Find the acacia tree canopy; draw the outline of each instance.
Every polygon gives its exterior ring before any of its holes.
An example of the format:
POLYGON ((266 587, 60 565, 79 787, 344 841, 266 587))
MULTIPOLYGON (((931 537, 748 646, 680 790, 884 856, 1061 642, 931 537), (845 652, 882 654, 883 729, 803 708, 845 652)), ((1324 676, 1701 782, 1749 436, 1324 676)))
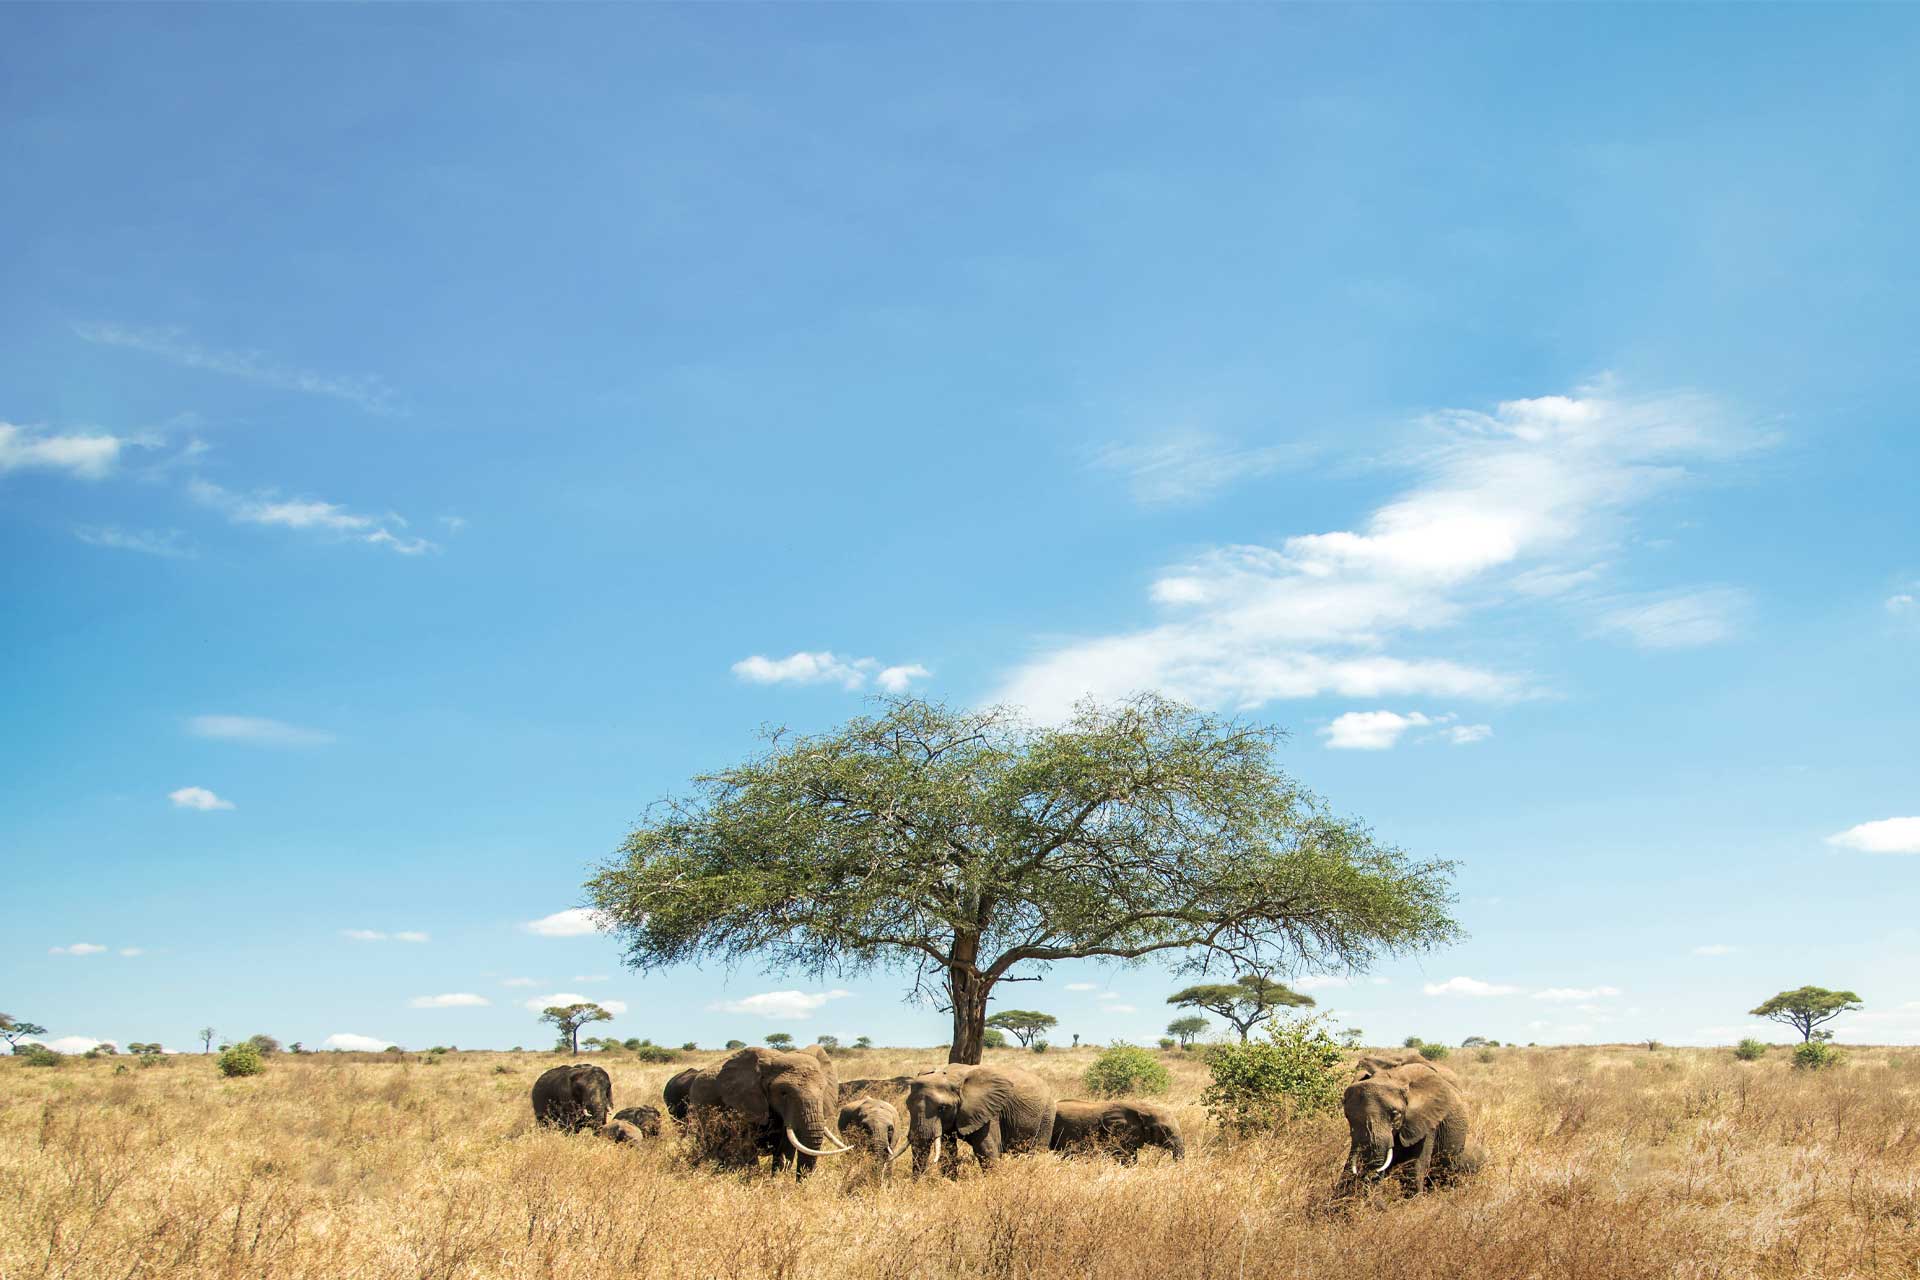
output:
POLYGON ((1015 1035, 1023 1047, 1031 1047, 1036 1036, 1057 1025, 1057 1017, 1042 1012, 1027 1010, 1006 1010, 989 1017, 986 1022, 987 1027, 1007 1031, 1015 1035))
POLYGON ((951 1061, 978 1063, 992 988, 1070 958, 1133 961, 1159 953, 1189 971, 1286 965, 1362 969, 1379 955, 1426 949, 1455 938, 1448 862, 1419 861, 1375 840, 1363 824, 1339 818, 1274 765, 1279 730, 1204 713, 1154 694, 1111 705, 1083 703, 1066 725, 1035 727, 1007 708, 957 709, 913 698, 884 699, 878 712, 814 737, 771 732, 766 749, 744 763, 696 778, 691 793, 661 801, 587 886, 589 900, 624 940, 627 964, 642 970, 712 959, 757 961, 817 975, 900 968, 953 1014, 951 1061))
POLYGON ((1818 1034, 1826 1039, 1831 1033, 1815 1033, 1815 1028, 1845 1012, 1860 1008, 1861 998, 1851 991, 1836 991, 1813 986, 1804 986, 1798 989, 1782 992, 1750 1011, 1750 1016, 1763 1017, 1792 1026, 1802 1034, 1804 1041, 1810 1041, 1818 1034))
POLYGON ((1280 1007, 1313 1007, 1314 999, 1262 974, 1248 973, 1229 983, 1201 984, 1184 989, 1167 998, 1169 1004, 1185 1007, 1205 1009, 1222 1017, 1235 1027, 1242 1042, 1246 1042, 1251 1028, 1280 1007))
POLYGON ((561 1006, 548 1006, 539 1016, 539 1020, 553 1024, 567 1040, 570 1052, 577 1053, 579 1049, 578 1033, 583 1026, 594 1022, 611 1020, 614 1015, 596 1003, 582 1002, 561 1006))

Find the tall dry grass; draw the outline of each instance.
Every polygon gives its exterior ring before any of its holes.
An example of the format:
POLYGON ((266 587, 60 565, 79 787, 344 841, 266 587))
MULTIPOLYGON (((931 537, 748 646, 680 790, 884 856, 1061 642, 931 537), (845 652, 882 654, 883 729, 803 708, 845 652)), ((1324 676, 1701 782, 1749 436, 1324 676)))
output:
MULTIPOLYGON (((526 1092, 550 1055, 459 1053, 436 1065, 350 1056, 276 1057, 263 1077, 225 1081, 199 1056, 117 1074, 111 1058, 43 1070, 0 1058, 0 1277, 530 1277, 1056 1277, 1393 1276, 1602 1280, 1651 1277, 1910 1277, 1920 1274, 1920 1052, 1855 1049, 1842 1069, 1795 1074, 1780 1059, 1737 1065, 1725 1050, 1500 1050, 1489 1063, 1456 1053, 1488 1164, 1467 1184, 1422 1197, 1330 1205, 1328 1193, 1346 1146, 1337 1116, 1233 1147, 1211 1133, 1197 1102, 1205 1070, 1175 1054, 1173 1103, 1190 1135, 1186 1163, 1149 1151, 1137 1167, 1043 1156, 1013 1159, 986 1177, 969 1163, 960 1182, 878 1179, 841 1156, 806 1183, 690 1168, 671 1140, 636 1148, 533 1130, 526 1092)), ((655 1100, 671 1068, 610 1055, 617 1106, 655 1100)), ((907 1073, 937 1061, 938 1053, 876 1050, 842 1059, 842 1077, 907 1073)), ((1011 1056, 1073 1095, 1090 1052, 1011 1056)))

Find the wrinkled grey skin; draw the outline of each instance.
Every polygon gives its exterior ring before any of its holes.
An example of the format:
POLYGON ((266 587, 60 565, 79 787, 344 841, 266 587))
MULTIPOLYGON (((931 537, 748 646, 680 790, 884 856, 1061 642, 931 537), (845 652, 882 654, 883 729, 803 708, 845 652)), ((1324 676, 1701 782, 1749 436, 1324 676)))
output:
MULTIPOLYGON (((832 1060, 823 1046, 815 1045, 791 1053, 759 1047, 742 1049, 714 1067, 694 1071, 685 1083, 685 1109, 711 1107, 739 1116, 757 1130, 760 1149, 771 1151, 776 1173, 792 1158, 798 1179, 808 1176, 817 1158, 795 1150, 786 1137, 788 1127, 809 1147, 834 1154, 840 1145, 833 1131, 838 1112, 838 1080, 832 1060)), ((669 1084, 669 1090, 682 1078, 678 1075, 669 1084)))
POLYGON ((663 1087, 663 1096, 667 1112, 676 1121, 685 1121, 688 1107, 687 1098, 693 1079, 700 1073, 700 1069, 689 1067, 670 1078, 663 1087))
POLYGON ((1426 1058, 1416 1049, 1381 1050, 1361 1057, 1354 1064, 1356 1079, 1363 1080, 1387 1070, 1401 1066, 1421 1066, 1436 1072, 1458 1086, 1458 1078, 1450 1068, 1426 1058))
POLYGON ((642 1135, 648 1137, 657 1137, 661 1133, 663 1117, 660 1109, 650 1105, 645 1105, 622 1109, 614 1114, 613 1120, 626 1122, 631 1125, 642 1135))
POLYGON ((1124 1164, 1135 1162, 1142 1147, 1158 1147, 1169 1151, 1175 1160, 1184 1159, 1184 1142, 1176 1119, 1166 1107, 1146 1101, 1065 1100, 1058 1103, 1050 1144, 1053 1151, 1065 1154, 1107 1153, 1124 1164))
POLYGON ((913 1151, 913 1172, 917 1177, 926 1171, 936 1139, 942 1143, 942 1170, 950 1179, 958 1177, 958 1141, 963 1140, 972 1148, 983 1170, 990 1169, 1001 1153, 1047 1150, 1054 1124, 1056 1105, 1051 1087, 1034 1074, 1016 1068, 951 1064, 914 1076, 907 1098, 909 1138, 913 1151))
POLYGON ((589 1063, 553 1067, 542 1074, 532 1088, 531 1101, 537 1125, 577 1132, 589 1129, 597 1130, 605 1126, 611 1106, 611 1081, 605 1070, 589 1063))
POLYGON ((905 1138, 897 1110, 891 1103, 875 1097, 858 1097, 842 1106, 838 1118, 838 1127, 843 1140, 857 1149, 866 1152, 876 1160, 882 1177, 890 1176, 893 1162, 905 1138))
POLYGON ((636 1125, 623 1119, 615 1118, 598 1130, 600 1136, 616 1143, 631 1143, 635 1144, 643 1142, 645 1136, 636 1125))
POLYGON ((1471 1167, 1466 1158, 1469 1118, 1466 1102, 1451 1076, 1422 1063, 1386 1068, 1346 1088, 1342 1106, 1350 1128, 1350 1148, 1341 1181, 1343 1189, 1353 1189, 1362 1183, 1394 1176, 1414 1194, 1471 1167))

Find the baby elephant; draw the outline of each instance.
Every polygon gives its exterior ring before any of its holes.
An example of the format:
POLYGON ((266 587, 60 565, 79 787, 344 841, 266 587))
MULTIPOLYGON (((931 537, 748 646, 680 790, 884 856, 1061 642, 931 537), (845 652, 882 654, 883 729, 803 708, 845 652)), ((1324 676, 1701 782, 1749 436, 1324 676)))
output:
POLYGON ((882 1176, 890 1175, 892 1163, 906 1147, 906 1137, 892 1103, 870 1096, 856 1098, 842 1107, 838 1116, 838 1127, 843 1140, 860 1150, 870 1153, 878 1161, 882 1176))
POLYGON ((1184 1158, 1184 1142, 1176 1120, 1168 1109, 1152 1102, 1132 1101, 1068 1100, 1059 1103, 1051 1139, 1051 1149, 1062 1154, 1107 1152, 1122 1163, 1134 1163, 1142 1147, 1153 1146, 1168 1150, 1176 1161, 1184 1158))
POLYGON ((663 1115, 661 1109, 650 1105, 644 1105, 623 1109, 615 1113, 614 1120, 627 1123, 637 1130, 642 1137, 658 1137, 662 1131, 663 1115))
POLYGON ((626 1143, 637 1144, 643 1142, 645 1136, 636 1125, 626 1120, 615 1118, 598 1130, 600 1136, 616 1143, 626 1143))

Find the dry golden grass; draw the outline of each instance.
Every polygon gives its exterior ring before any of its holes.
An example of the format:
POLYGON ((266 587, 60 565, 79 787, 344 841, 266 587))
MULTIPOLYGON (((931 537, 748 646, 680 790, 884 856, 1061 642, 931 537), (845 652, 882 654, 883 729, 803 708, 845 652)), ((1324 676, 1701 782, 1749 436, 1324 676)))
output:
MULTIPOLYGON (((1737 1065, 1725 1050, 1500 1050, 1489 1063, 1458 1052, 1450 1062, 1466 1080, 1488 1166, 1468 1184, 1425 1196, 1330 1207, 1327 1194, 1346 1147, 1343 1121, 1333 1116, 1270 1139, 1227 1148, 1210 1133, 1196 1101, 1205 1071, 1176 1057, 1173 1101, 1190 1136, 1184 1165, 1150 1151, 1136 1168, 1042 1156, 1010 1160, 992 1175, 878 1183, 842 1156, 807 1183, 689 1169, 671 1140, 638 1149, 532 1130, 526 1093, 550 1055, 462 1053, 436 1065, 337 1055, 274 1059, 262 1078, 223 1081, 204 1057, 116 1074, 116 1060, 74 1061, 55 1071, 0 1059, 0 1277, 33 1277, 695 1277, 1184 1276, 1567 1278, 1916 1276, 1920 1267, 1920 1052, 1854 1049, 1840 1070, 1795 1074, 1782 1059, 1737 1065)), ((674 1069, 608 1056, 617 1107, 653 1100, 674 1069)), ((902 1074, 936 1062, 937 1052, 876 1050, 842 1059, 842 1076, 902 1074)), ((1090 1052, 1015 1056, 1073 1096, 1090 1052)))

